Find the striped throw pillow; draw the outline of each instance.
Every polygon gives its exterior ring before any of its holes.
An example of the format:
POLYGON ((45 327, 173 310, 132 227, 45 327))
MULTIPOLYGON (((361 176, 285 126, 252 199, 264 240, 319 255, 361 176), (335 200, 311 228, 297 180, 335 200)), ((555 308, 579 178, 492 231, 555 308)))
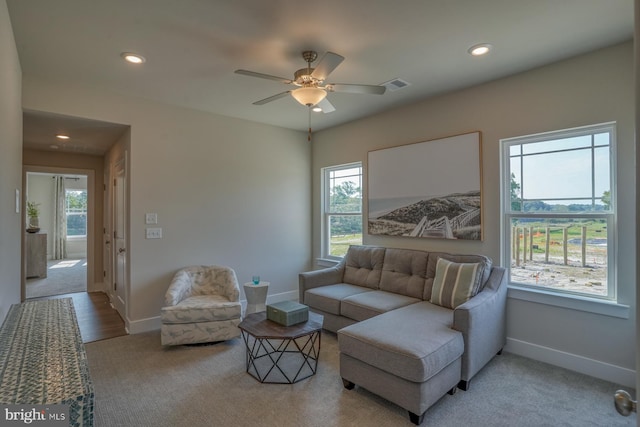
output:
POLYGON ((480 280, 482 276, 482 268, 480 263, 457 263, 439 258, 436 266, 436 270, 430 302, 444 307, 453 309, 467 301, 477 293, 480 280))

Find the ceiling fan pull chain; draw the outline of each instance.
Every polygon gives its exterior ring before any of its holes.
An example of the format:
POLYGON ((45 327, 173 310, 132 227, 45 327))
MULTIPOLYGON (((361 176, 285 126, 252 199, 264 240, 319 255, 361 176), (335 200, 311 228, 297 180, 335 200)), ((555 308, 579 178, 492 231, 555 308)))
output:
POLYGON ((310 143, 311 139, 312 132, 311 125, 311 106, 308 106, 308 119, 309 123, 308 136, 308 140, 310 143))

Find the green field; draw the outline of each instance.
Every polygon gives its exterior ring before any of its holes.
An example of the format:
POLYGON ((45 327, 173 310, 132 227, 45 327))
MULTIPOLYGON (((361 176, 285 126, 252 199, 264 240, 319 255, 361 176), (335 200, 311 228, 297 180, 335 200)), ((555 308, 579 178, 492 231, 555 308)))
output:
POLYGON ((331 247, 330 251, 330 255, 334 256, 343 257, 346 253, 348 249, 349 245, 357 245, 362 244, 362 235, 360 232, 359 234, 341 235, 331 236, 331 239, 330 243, 331 247))

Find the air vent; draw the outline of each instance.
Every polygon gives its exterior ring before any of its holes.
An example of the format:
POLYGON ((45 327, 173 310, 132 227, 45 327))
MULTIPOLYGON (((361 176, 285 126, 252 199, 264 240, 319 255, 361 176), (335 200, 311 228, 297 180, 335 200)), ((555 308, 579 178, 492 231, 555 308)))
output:
POLYGON ((398 78, 391 80, 382 84, 382 86, 385 86, 388 91, 395 91, 406 87, 410 85, 410 83, 399 78, 398 78))

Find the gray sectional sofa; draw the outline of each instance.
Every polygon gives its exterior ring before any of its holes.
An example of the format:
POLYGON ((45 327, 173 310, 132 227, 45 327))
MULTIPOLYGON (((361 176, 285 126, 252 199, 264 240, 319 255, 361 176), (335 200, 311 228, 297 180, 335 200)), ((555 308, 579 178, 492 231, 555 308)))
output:
POLYGON ((351 246, 343 260, 335 267, 301 273, 299 277, 299 301, 324 317, 324 329, 337 333, 340 352, 340 371, 344 385, 348 390, 358 385, 408 410, 412 422, 420 425, 427 409, 446 393, 453 394, 458 387, 466 391, 473 376, 496 355, 500 353, 506 341, 506 301, 507 289, 505 269, 493 265, 489 258, 479 255, 456 255, 444 253, 370 246, 351 246))

